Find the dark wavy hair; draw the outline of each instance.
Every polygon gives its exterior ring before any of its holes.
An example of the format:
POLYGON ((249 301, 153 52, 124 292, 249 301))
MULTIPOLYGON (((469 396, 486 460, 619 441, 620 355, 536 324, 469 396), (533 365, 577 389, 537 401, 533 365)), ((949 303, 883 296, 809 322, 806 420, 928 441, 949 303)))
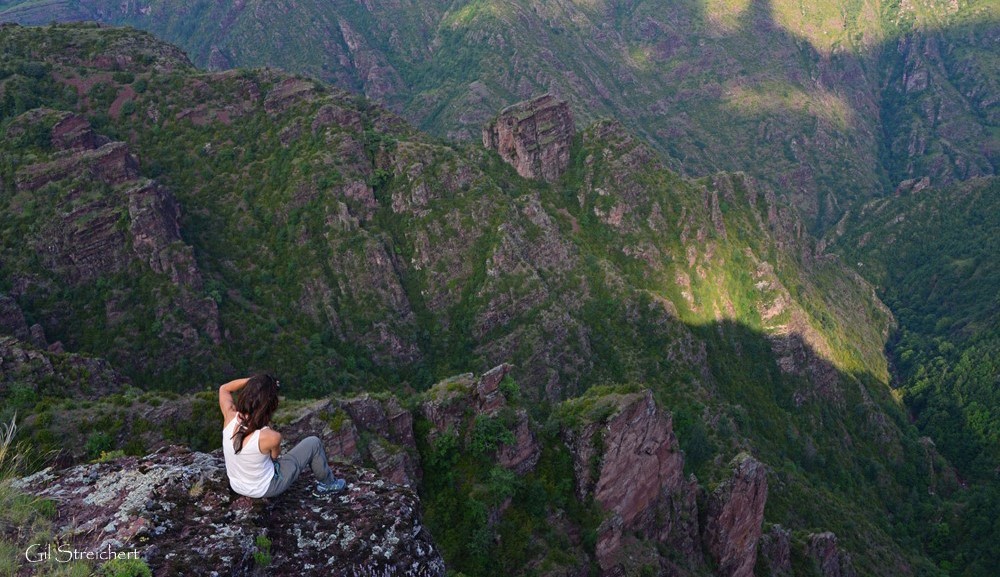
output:
POLYGON ((238 394, 235 401, 235 407, 241 416, 240 423, 233 435, 235 453, 241 453, 245 437, 268 424, 279 403, 278 390, 278 380, 265 372, 252 376, 244 387, 238 394))

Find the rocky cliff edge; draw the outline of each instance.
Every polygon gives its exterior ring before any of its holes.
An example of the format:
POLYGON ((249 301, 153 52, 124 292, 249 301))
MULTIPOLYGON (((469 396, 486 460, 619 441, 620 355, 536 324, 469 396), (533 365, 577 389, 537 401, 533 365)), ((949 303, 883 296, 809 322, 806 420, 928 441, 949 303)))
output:
POLYGON ((444 563, 421 521, 419 501, 412 489, 388 483, 373 471, 349 465, 338 465, 335 472, 348 480, 346 491, 331 495, 312 495, 313 484, 308 472, 287 492, 275 498, 257 500, 239 496, 229 488, 221 452, 201 453, 174 446, 143 457, 125 457, 105 462, 80 465, 55 472, 48 468, 14 483, 19 490, 56 502, 55 539, 80 551, 137 551, 156 575, 270 575, 277 576, 346 575, 355 576, 394 575, 439 577, 445 574, 444 563), (270 541, 265 555, 260 543, 270 541))

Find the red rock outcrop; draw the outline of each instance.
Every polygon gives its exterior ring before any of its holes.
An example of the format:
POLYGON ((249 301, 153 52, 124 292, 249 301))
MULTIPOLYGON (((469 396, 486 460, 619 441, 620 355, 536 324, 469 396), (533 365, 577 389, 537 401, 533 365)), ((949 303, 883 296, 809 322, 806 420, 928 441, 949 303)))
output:
POLYGON ((365 464, 373 467, 389 482, 400 485, 415 486, 422 476, 413 433, 413 417, 410 412, 402 408, 394 396, 382 401, 366 395, 339 401, 326 400, 298 409, 289 424, 280 428, 291 437, 319 436, 327 448, 329 458, 356 464, 365 464))
POLYGON ((128 209, 132 250, 139 259, 146 262, 154 272, 168 275, 174 284, 197 289, 201 289, 202 279, 195 261, 192 248, 183 242, 179 225, 180 207, 172 195, 165 189, 152 181, 148 181, 127 192, 128 209))
POLYGON ((80 116, 73 114, 68 114, 54 125, 51 132, 51 142, 54 148, 61 150, 86 149, 90 150, 95 149, 108 142, 107 138, 96 134, 87 120, 80 116))
POLYGON ((476 394, 478 412, 488 414, 493 412, 506 405, 506 400, 499 388, 499 384, 512 368, 510 364, 502 364, 488 371, 482 375, 476 384, 475 390, 476 394))
POLYGON ((364 395, 350 399, 341 402, 341 406, 359 427, 374 432, 403 446, 416 448, 413 431, 413 417, 411 413, 403 408, 395 397, 391 397, 384 401, 380 401, 365 393, 364 395))
POLYGON ((267 95, 264 100, 264 106, 266 111, 272 114, 282 113, 298 103, 314 99, 317 94, 317 85, 311 81, 299 78, 285 78, 278 83, 267 95))
POLYGON ((518 173, 525 178, 542 179, 551 182, 557 180, 568 167, 570 147, 575 130, 572 114, 567 103, 557 99, 549 93, 514 105, 501 111, 497 119, 488 124, 483 130, 483 143, 485 147, 497 151, 505 161, 515 167, 518 173))
POLYGON ((368 456, 378 470, 391 481, 398 484, 414 484, 419 481, 422 475, 416 453, 416 445, 413 429, 413 414, 402 408, 394 396, 382 402, 367 394, 340 402, 340 406, 349 416, 356 430, 369 432, 379 437, 373 442, 369 442, 366 448, 368 456))
POLYGON ((327 127, 333 127, 348 130, 359 133, 363 131, 363 120, 361 114, 356 110, 347 108, 333 104, 325 104, 316 111, 311 127, 313 133, 317 134, 327 127))
POLYGON ((770 577, 789 577, 793 576, 791 564, 791 532, 779 525, 773 525, 768 532, 762 535, 759 542, 759 554, 763 561, 763 566, 770 577))
POLYGON ((469 389, 474 386, 475 380, 472 373, 467 373, 440 381, 431 388, 427 394, 429 398, 422 403, 420 407, 421 414, 430 422, 429 440, 433 440, 439 435, 447 432, 464 433, 468 425, 465 413, 466 408, 465 403, 469 396, 469 389))
MULTIPOLYGON (((155 273, 165 275, 180 291, 156 304, 156 316, 166 334, 178 335, 184 346, 176 351, 176 356, 186 356, 193 352, 203 337, 217 345, 222 338, 216 301, 202 295, 203 284, 192 247, 184 242, 180 228, 181 208, 170 192, 155 181, 141 178, 138 161, 124 142, 115 142, 95 133, 84 117, 64 112, 38 109, 17 117, 8 132, 16 135, 32 128, 52 125, 49 133, 52 147, 56 152, 48 160, 20 167, 15 176, 18 190, 32 196, 40 196, 49 184, 59 192, 48 195, 58 211, 36 238, 27 239, 36 247, 47 267, 74 285, 81 285, 109 275, 125 272, 137 260, 155 273), (105 188, 89 187, 93 183, 104 183, 105 188)), ((28 335, 37 346, 44 347, 44 330, 40 327, 28 335)), ((116 313, 113 303, 108 303, 109 323, 114 325, 116 313)))
POLYGON ((806 556, 814 561, 822 577, 856 577, 856 573, 853 567, 850 554, 841 550, 838 546, 836 535, 832 531, 809 535, 806 547, 806 556))
POLYGON ((764 508, 767 496, 767 473, 764 465, 748 454, 742 452, 730 462, 731 476, 718 486, 708 499, 706 522, 703 534, 704 548, 715 559, 719 575, 725 577, 752 577, 757 556, 757 547, 761 536, 764 508))
POLYGON ((34 191, 51 182, 55 182, 74 176, 82 176, 111 185, 116 185, 138 177, 138 161, 129 152, 127 146, 121 142, 108 142, 96 148, 79 150, 74 154, 43 163, 30 165, 17 171, 16 182, 19 191, 34 191))
MULTIPOLYGON (((449 431, 462 436, 470 432, 477 416, 495 416, 505 409, 509 410, 506 398, 500 388, 500 384, 514 367, 505 363, 493 368, 476 379, 471 373, 445 380, 435 385, 428 393, 429 398, 421 404, 421 413, 431 422, 430 439, 449 431)), ((499 445, 496 456, 499 464, 522 475, 533 470, 541 454, 541 448, 531 427, 529 416, 523 408, 513 411, 512 427, 513 443, 499 445)))
POLYGON ((582 501, 590 495, 610 513, 599 529, 596 557, 605 575, 622 571, 623 552, 637 536, 657 542, 670 544, 692 558, 699 555, 697 523, 697 482, 685 480, 683 473, 683 457, 672 428, 671 416, 657 407, 649 390, 638 393, 607 396, 597 400, 593 414, 604 417, 564 430, 563 436, 573 455, 577 496, 582 501))
POLYGON ((32 343, 22 341, 12 336, 4 335, 0 332, 0 394, 12 382, 32 386, 43 395, 77 398, 98 398, 119 390, 129 384, 129 380, 112 369, 106 360, 62 352, 60 343, 55 343, 47 350, 32 343))

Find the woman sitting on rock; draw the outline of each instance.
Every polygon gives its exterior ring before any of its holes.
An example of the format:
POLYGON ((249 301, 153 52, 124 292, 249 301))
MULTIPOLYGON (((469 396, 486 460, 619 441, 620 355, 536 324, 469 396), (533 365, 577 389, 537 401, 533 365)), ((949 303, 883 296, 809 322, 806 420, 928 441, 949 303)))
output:
POLYGON ((238 379, 222 385, 219 390, 219 404, 224 417, 223 441, 226 469, 232 489, 239 494, 255 498, 276 496, 283 492, 296 480, 303 469, 310 467, 318 482, 317 493, 327 493, 342 490, 346 481, 335 477, 329 467, 321 440, 315 436, 305 438, 286 454, 279 457, 282 435, 267 426, 279 402, 278 393, 279 381, 267 374, 257 374, 250 378, 238 379), (234 401, 233 393, 237 391, 242 391, 234 401))

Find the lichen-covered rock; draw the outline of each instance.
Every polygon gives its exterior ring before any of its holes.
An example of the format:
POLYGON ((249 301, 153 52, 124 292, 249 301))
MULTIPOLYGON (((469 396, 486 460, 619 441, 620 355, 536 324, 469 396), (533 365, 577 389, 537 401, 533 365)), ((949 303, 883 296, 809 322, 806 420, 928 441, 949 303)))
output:
POLYGON ((549 93, 504 109, 497 118, 483 129, 483 143, 485 147, 497 151, 504 160, 513 166, 521 176, 534 179, 543 179, 550 182, 557 180, 568 167, 570 146, 575 129, 572 114, 567 103, 557 99, 549 93))
POLYGON ((312 480, 307 472, 285 493, 273 499, 256 500, 234 494, 229 487, 221 454, 196 453, 180 447, 168 447, 142 458, 126 457, 107 462, 81 465, 60 471, 45 470, 15 482, 16 488, 56 502, 55 537, 80 550, 137 550, 157 576, 225 574, 239 576, 265 574, 279 576, 340 575, 383 575, 444 576, 444 562, 421 523, 419 499, 412 490, 387 483, 372 471, 350 466, 337 466, 337 473, 348 480, 347 490, 334 495, 313 496, 312 480), (255 565, 256 537, 263 535, 271 540, 271 560, 266 569, 255 565))
POLYGON ((419 500, 414 490, 387 482, 370 470, 351 467, 336 470, 350 483, 344 493, 317 497, 311 494, 311 483, 298 482, 285 494, 270 500, 266 509, 268 531, 277 552, 288 551, 288 555, 276 555, 266 572, 270 575, 352 575, 363 576, 394 575, 420 577, 445 576, 444 563, 427 530, 422 526, 419 500))
POLYGON ((263 532, 263 503, 236 495, 229 489, 221 457, 173 447, 143 458, 127 457, 104 463, 84 464, 60 471, 45 470, 15 482, 15 487, 28 493, 54 501, 56 505, 55 537, 70 542, 77 550, 138 550, 157 575, 208 574, 211 570, 247 576, 253 568, 254 537, 263 532))
POLYGON ((764 508, 767 497, 767 474, 765 466, 747 453, 740 453, 730 462, 731 476, 718 486, 708 499, 706 523, 703 534, 705 549, 714 559, 718 567, 718 574, 724 577, 752 577, 757 556, 757 547, 761 536, 764 508))

